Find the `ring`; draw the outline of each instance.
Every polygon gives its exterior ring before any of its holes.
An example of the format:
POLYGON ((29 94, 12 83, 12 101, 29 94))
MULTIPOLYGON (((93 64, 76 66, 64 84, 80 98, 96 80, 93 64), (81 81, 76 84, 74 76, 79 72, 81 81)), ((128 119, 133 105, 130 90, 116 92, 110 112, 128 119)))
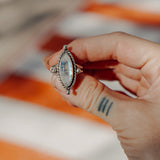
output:
POLYGON ((83 70, 82 66, 76 64, 74 59, 71 53, 71 52, 68 51, 68 49, 67 45, 64 45, 63 48, 64 49, 61 55, 60 56, 58 63, 58 64, 55 65, 50 68, 50 72, 55 74, 58 75, 60 81, 62 85, 66 90, 66 94, 68 95, 70 94, 70 90, 74 84, 76 80, 76 75, 83 72, 83 70))

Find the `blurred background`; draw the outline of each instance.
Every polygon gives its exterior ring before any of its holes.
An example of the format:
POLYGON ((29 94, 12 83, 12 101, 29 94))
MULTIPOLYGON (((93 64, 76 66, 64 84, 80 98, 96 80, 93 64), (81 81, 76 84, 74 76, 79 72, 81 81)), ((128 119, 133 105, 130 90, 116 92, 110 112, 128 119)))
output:
MULTIPOLYGON (((50 73, 44 67, 42 63, 42 57, 50 54, 62 48, 63 44, 67 44, 76 38, 91 36, 108 33, 116 31, 122 31, 153 41, 160 43, 160 1, 156 0, 97 0, 0 0, 0 159, 3 160, 123 160, 127 159, 117 139, 115 134, 109 126, 102 120, 80 109, 71 107, 63 101, 50 84, 50 73)), ((126 91, 116 82, 105 82, 105 84, 111 88, 126 91)))

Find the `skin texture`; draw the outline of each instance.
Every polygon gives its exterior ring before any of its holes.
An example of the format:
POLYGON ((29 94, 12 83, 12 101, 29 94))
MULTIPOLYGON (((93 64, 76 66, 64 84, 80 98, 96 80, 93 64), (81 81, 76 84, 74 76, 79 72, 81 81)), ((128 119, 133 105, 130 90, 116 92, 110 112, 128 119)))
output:
MULTIPOLYGON (((103 119, 112 126, 113 130, 115 130, 122 147, 130 160, 159 160, 160 154, 160 79, 160 45, 143 39, 119 32, 118 32, 92 37, 75 40, 68 45, 68 49, 73 55, 77 64, 83 65, 85 73, 78 74, 76 82, 71 91, 71 95, 66 95, 66 91, 61 85, 56 75, 52 75, 52 85, 63 97, 71 105, 79 107, 103 119), (98 79, 114 80, 118 80, 121 85, 137 96, 137 98, 132 98, 128 96, 112 90, 100 83, 98 79)), ((44 57, 44 63, 47 69, 56 64, 62 51, 55 53, 49 57, 44 57)))

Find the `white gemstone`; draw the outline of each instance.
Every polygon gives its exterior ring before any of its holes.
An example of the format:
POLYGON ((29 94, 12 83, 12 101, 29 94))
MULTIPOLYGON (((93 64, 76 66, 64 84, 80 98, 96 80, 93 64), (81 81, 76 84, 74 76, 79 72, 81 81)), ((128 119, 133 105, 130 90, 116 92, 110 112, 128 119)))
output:
POLYGON ((73 78, 73 64, 70 57, 67 53, 66 53, 62 55, 60 62, 60 71, 59 69, 61 79, 63 83, 66 87, 71 85, 73 78))

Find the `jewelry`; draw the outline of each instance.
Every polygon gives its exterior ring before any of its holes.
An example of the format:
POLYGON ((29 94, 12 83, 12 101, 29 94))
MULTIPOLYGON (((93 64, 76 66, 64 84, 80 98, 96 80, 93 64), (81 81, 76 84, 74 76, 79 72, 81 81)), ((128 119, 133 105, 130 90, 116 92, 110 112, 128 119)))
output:
POLYGON ((62 85, 66 90, 66 94, 68 95, 70 94, 70 90, 74 84, 76 80, 76 75, 82 72, 83 72, 83 68, 75 63, 75 61, 71 53, 71 52, 68 51, 67 45, 64 45, 63 48, 64 50, 61 55, 59 59, 59 60, 58 64, 55 65, 50 68, 50 72, 53 73, 57 74, 62 85))

